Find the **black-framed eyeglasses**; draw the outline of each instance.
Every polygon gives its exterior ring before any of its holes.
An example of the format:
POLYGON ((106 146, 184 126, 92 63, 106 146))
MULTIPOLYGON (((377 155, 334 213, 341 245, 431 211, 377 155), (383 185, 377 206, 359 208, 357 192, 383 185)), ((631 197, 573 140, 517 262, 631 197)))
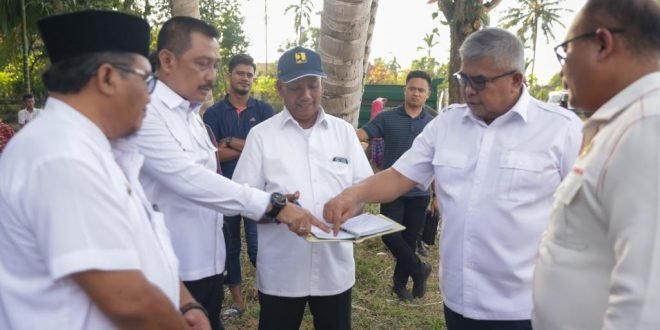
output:
MULTIPOLYGON (((557 58, 561 66, 563 66, 565 62, 567 54, 566 53, 568 44, 574 41, 582 39, 590 38, 596 36, 597 32, 593 30, 593 32, 586 33, 572 38, 565 41, 558 45, 554 48, 557 58)), ((613 34, 622 33, 624 32, 624 29, 618 28, 605 28, 613 34)))
POLYGON ((487 84, 496 80, 500 78, 514 74, 518 72, 517 70, 512 70, 493 77, 475 76, 470 76, 466 75, 461 72, 457 72, 453 74, 460 84, 460 85, 463 90, 468 83, 471 87, 471 88, 478 92, 486 88, 487 84))
POLYGON ((148 93, 150 94, 154 91, 157 81, 157 77, 153 73, 140 69, 116 64, 112 64, 113 67, 126 73, 135 74, 143 78, 147 86, 148 93))

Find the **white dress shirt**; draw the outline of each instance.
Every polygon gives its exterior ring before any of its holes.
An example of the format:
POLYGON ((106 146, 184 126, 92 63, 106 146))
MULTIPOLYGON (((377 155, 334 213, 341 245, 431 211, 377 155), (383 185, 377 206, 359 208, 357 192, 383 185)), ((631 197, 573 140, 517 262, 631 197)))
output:
POLYGON ((532 98, 524 86, 521 97, 511 109, 488 125, 474 116, 466 105, 453 105, 443 110, 415 140, 412 147, 393 166, 396 170, 425 188, 435 179, 436 191, 444 219, 441 240, 441 286, 445 304, 454 311, 472 319, 499 320, 522 320, 531 318, 533 265, 542 232, 547 224, 552 202, 552 194, 562 179, 568 174, 577 155, 581 140, 581 122, 577 116, 565 109, 549 105, 532 98))
POLYGON ((49 97, 43 116, 20 132, 6 149, 0 162, 0 264, 0 329, 110 329, 115 327, 70 276, 75 273, 93 270, 111 271, 126 270, 138 270, 169 297, 174 307, 179 305, 179 282, 176 259, 162 215, 152 210, 137 179, 142 160, 133 141, 120 139, 110 143, 99 128, 86 117, 58 99, 49 97))
POLYGON ((556 191, 552 219, 541 242, 534 280, 534 311, 533 324, 535 329, 660 329, 660 148, 660 71, 643 77, 626 88, 598 109, 585 124, 585 140, 582 152, 572 171, 556 191))
POLYGON ((24 125, 32 121, 37 118, 37 116, 44 110, 37 108, 33 108, 33 112, 29 112, 27 109, 23 109, 18 112, 18 122, 20 125, 24 125))
MULTIPOLYGON (((300 204, 318 218, 322 219, 323 206, 330 199, 346 188, 373 174, 353 127, 345 121, 321 112, 312 128, 304 130, 285 108, 280 113, 252 128, 248 135, 245 145, 232 179, 271 192, 292 193, 300 191, 300 204)), ((266 294, 285 297, 324 296, 342 293, 353 286, 355 279, 355 271, 352 243, 310 243, 289 231, 286 225, 273 223, 258 225, 258 246, 256 283, 258 290, 266 294)))
POLYGON ((226 250, 222 230, 222 214, 233 215, 240 214, 251 219, 260 219, 268 206, 271 197, 267 193, 238 184, 216 173, 217 166, 216 147, 212 145, 206 129, 198 113, 200 106, 194 106, 173 91, 166 85, 159 81, 148 105, 147 115, 137 135, 141 153, 145 155, 145 163, 139 177, 149 198, 164 213, 176 253, 179 258, 181 278, 185 281, 197 280, 219 274, 224 272, 226 250))

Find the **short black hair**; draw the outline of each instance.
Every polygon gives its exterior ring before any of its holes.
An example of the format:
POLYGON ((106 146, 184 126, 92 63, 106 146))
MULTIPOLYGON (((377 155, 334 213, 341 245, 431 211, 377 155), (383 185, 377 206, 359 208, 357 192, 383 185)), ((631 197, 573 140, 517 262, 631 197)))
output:
POLYGON ((228 72, 232 72, 235 67, 240 64, 253 66, 252 67, 256 72, 256 64, 254 63, 254 59, 250 56, 246 54, 238 54, 231 57, 228 63, 228 72))
POLYGON ((25 100, 26 102, 26 100, 34 98, 34 95, 30 93, 25 93, 22 98, 24 102, 25 100))
POLYGON ((210 38, 219 38, 219 32, 215 27, 201 20, 195 18, 184 16, 175 16, 166 21, 159 32, 157 40, 157 52, 159 52, 163 49, 167 49, 172 52, 178 57, 180 56, 191 47, 191 36, 192 32, 196 32, 201 33, 210 38))
POLYGON ((431 88, 431 78, 429 74, 427 72, 419 70, 415 70, 409 72, 406 77, 406 84, 413 78, 421 78, 427 81, 429 88, 431 88))
POLYGON ((589 0, 583 9, 584 27, 590 30, 598 28, 623 28, 625 36, 624 42, 634 53, 655 56, 660 55, 660 5, 654 0, 589 0))
MULTIPOLYGON (((124 52, 95 52, 66 59, 50 65, 42 75, 44 84, 49 91, 67 94, 74 94, 80 92, 87 84, 100 66, 105 63, 127 66, 132 66, 135 62, 135 54, 124 52)), ((124 75, 126 74, 120 71, 120 74, 124 75)))

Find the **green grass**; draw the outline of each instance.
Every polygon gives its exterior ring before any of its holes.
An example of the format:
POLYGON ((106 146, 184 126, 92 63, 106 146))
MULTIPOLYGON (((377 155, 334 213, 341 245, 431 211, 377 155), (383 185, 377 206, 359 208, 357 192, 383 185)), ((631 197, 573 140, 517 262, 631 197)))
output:
MULTIPOLYGON (((442 316, 442 303, 438 286, 438 252, 437 245, 429 247, 429 258, 422 258, 433 264, 433 270, 428 281, 428 291, 424 298, 416 300, 412 303, 402 303, 391 292, 392 274, 394 266, 394 259, 385 246, 380 238, 375 238, 355 245, 354 254, 356 262, 356 283, 353 288, 352 305, 352 321, 353 329, 386 329, 391 330, 406 329, 444 329, 444 322, 442 316)), ((254 287, 254 268, 249 262, 246 254, 243 250, 241 257, 243 273, 243 293, 246 304, 245 314, 240 319, 224 321, 225 329, 256 329, 258 325, 259 306, 256 289, 254 287)), ((301 329, 313 329, 311 313, 306 309, 301 329)), ((231 296, 226 289, 224 308, 231 306, 231 296)), ((413 284, 411 280, 409 287, 413 284)))

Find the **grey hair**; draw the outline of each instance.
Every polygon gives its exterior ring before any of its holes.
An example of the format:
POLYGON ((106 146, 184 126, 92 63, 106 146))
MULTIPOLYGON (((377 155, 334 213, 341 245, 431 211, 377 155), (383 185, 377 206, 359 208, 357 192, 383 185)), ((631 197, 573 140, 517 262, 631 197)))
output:
POLYGON ((499 28, 487 28, 478 31, 468 36, 459 49, 460 55, 462 59, 481 59, 491 57, 494 61, 496 67, 505 70, 516 70, 524 74, 525 70, 524 49, 522 44, 519 38, 506 30, 499 28))

